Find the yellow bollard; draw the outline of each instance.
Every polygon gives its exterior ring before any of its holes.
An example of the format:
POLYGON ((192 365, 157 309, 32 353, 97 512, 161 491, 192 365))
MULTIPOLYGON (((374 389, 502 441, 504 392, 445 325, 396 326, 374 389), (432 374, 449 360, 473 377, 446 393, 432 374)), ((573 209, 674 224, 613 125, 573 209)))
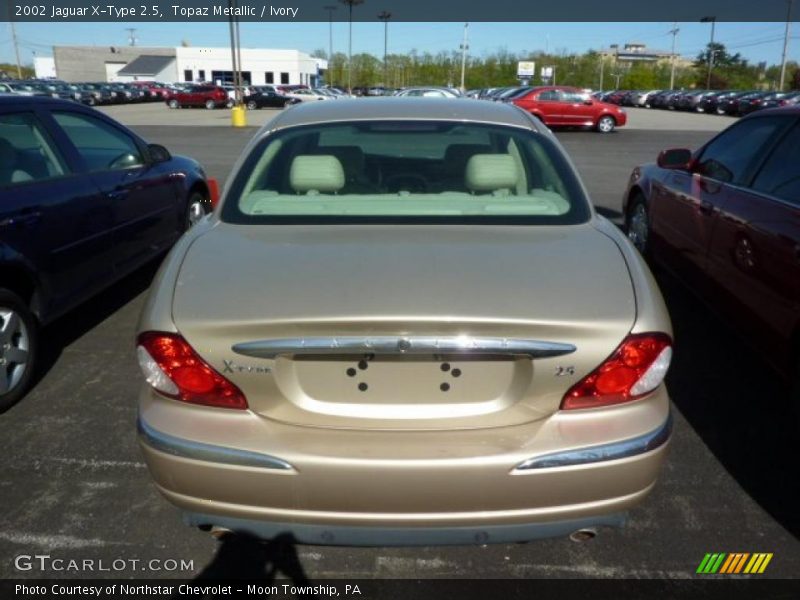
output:
POLYGON ((246 117, 245 110, 244 106, 232 106, 231 113, 231 119, 233 127, 245 127, 247 123, 246 122, 246 117))

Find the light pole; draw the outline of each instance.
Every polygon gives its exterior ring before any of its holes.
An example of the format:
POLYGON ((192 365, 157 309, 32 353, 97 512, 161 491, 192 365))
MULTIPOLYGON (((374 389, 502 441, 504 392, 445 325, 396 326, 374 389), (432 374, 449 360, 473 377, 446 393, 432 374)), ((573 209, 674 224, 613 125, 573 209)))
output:
POLYGON ((136 45, 136 41, 135 32, 138 30, 135 28, 125 28, 126 32, 127 30, 129 34, 129 44, 130 46, 134 46, 136 45))
POLYGON ((460 88, 463 94, 465 91, 465 79, 466 57, 467 52, 469 48, 468 41, 468 29, 469 23, 465 23, 464 28, 463 42, 460 46, 462 53, 461 69, 460 88))
POLYGON ((383 69, 383 86, 388 87, 388 66, 387 62, 388 50, 388 22, 392 16, 391 13, 385 10, 377 15, 378 19, 384 22, 384 46, 383 69))
POLYGON ((715 51, 714 50, 714 40, 716 16, 708 16, 702 18, 700 22, 711 22, 711 32, 710 41, 708 49, 708 59, 707 82, 706 89, 711 90, 711 80, 713 65, 715 51))
POLYGON ((785 30, 784 42, 783 46, 781 67, 780 82, 778 92, 783 91, 785 79, 786 65, 786 58, 787 54, 790 29, 791 16, 793 5, 793 0, 787 0, 788 4, 788 9, 785 30))
POLYGON ((676 41, 677 35, 680 30, 677 26, 677 23, 674 22, 673 29, 667 32, 673 36, 671 54, 670 58, 671 62, 670 85, 670 90, 674 90, 675 72, 675 55, 676 41))
POLYGON ((348 93, 352 95, 352 17, 353 7, 364 3, 366 0, 339 0, 339 2, 347 6, 349 10, 349 34, 348 57, 348 93))
MULTIPOLYGON (((333 59, 333 52, 332 19, 333 12, 338 8, 334 5, 327 5, 323 7, 329 14, 329 54, 328 59, 331 63, 333 59)), ((331 69, 331 65, 329 63, 329 70, 331 69)))
POLYGON ((15 24, 13 20, 10 20, 10 24, 12 36, 13 44, 15 52, 17 72, 18 79, 22 80, 21 61, 20 62, 19 48, 16 33, 15 24))

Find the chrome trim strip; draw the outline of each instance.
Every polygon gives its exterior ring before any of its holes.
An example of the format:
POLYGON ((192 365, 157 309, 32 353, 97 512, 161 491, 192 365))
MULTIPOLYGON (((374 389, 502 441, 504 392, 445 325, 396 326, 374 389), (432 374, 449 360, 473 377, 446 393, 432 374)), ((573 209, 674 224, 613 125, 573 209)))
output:
POLYGON ((326 355, 349 354, 416 355, 425 354, 483 354, 519 356, 533 359, 559 356, 575 352, 576 346, 569 344, 540 341, 528 339, 457 336, 375 336, 371 337, 353 336, 341 336, 337 337, 321 337, 270 339, 236 344, 231 349, 236 353, 254 358, 273 359, 282 355, 326 355))
POLYGON ((282 470, 294 470, 290 464, 280 459, 267 455, 225 447, 196 442, 172 436, 159 431, 151 427, 139 416, 137 423, 137 427, 141 441, 152 448, 162 452, 183 458, 232 465, 282 470))
POLYGON ((581 465, 631 457, 651 451, 661 446, 667 442, 671 434, 673 421, 671 413, 664 424, 657 429, 647 434, 634 438, 613 443, 549 454, 527 460, 516 467, 514 471, 581 465))

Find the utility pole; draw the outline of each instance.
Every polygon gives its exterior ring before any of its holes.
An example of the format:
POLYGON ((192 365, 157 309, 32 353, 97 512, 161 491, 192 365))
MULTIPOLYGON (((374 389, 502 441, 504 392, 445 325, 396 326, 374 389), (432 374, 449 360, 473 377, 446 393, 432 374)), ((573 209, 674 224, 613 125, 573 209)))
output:
MULTIPOLYGON (((241 47, 241 43, 239 23, 239 17, 234 15, 234 19, 236 38, 237 62, 237 76, 238 84, 236 88, 236 102, 237 106, 241 106, 243 103, 243 82, 241 68, 242 70, 241 47)), ((237 0, 233 0, 235 8, 237 4, 237 0)))
POLYGON ((463 42, 460 46, 462 53, 461 69, 460 88, 463 94, 465 90, 465 79, 466 59, 466 55, 469 48, 468 41, 468 29, 469 23, 465 23, 464 28, 463 42))
POLYGON ((701 18, 700 22, 711 22, 711 35, 708 50, 708 61, 707 82, 706 89, 711 90, 711 80, 714 58, 715 52, 713 47, 714 43, 715 25, 716 19, 715 15, 701 18))
POLYGON ((18 43, 16 33, 15 24, 13 20, 9 20, 11 28, 13 42, 15 53, 18 79, 22 79, 21 63, 20 60, 18 43))
POLYGON ((353 7, 357 5, 363 4, 365 0, 339 0, 339 2, 347 6, 349 10, 349 34, 348 57, 348 94, 352 94, 352 17, 353 7))
POLYGON ((384 22, 384 45, 383 68, 383 86, 388 87, 388 65, 387 61, 388 51, 388 22, 391 17, 391 13, 385 10, 376 16, 378 19, 384 22))
MULTIPOLYGON (((329 63, 333 60, 333 45, 332 22, 332 18, 333 12, 338 8, 334 5, 327 5, 323 7, 329 14, 329 55, 328 57, 329 63)), ((329 64, 329 70, 331 70, 331 65, 329 64)))
POLYGON ((780 83, 779 82, 778 92, 783 91, 785 81, 786 65, 786 58, 787 56, 791 17, 793 5, 793 0, 787 0, 788 5, 788 9, 785 30, 784 42, 783 46, 781 66, 780 83))
POLYGON ((137 29, 135 28, 125 28, 127 29, 125 30, 129 32, 129 45, 133 47, 134 46, 136 45, 136 40, 135 33, 137 29))
POLYGON ((677 22, 674 22, 673 29, 667 32, 673 36, 672 44, 671 57, 670 55, 671 61, 670 86, 670 90, 674 90, 675 72, 675 57, 676 41, 677 35, 680 30, 677 26, 677 22))

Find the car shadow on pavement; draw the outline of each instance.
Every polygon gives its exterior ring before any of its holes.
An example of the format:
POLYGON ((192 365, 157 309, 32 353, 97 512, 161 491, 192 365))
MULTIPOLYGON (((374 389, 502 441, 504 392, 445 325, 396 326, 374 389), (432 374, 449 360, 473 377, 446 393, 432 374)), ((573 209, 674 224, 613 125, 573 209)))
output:
POLYGON ((163 256, 149 262, 102 292, 77 307, 42 329, 40 337, 40 351, 35 375, 30 389, 32 389, 43 379, 56 363, 63 352, 63 350, 123 307, 140 294, 147 290, 160 264, 163 256))
MULTIPOLYGON (((694 295, 671 275, 659 270, 657 278, 671 315, 675 338, 675 356, 666 380, 672 400, 710 451, 749 496, 795 537, 800 536, 800 480, 798 476, 797 447, 800 435, 797 413, 789 398, 788 386, 766 362, 694 295)), ((714 497, 714 480, 708 480, 708 501, 725 502, 724 498, 714 497)))
MULTIPOLYGON (((220 544, 213 560, 195 577, 195 582, 212 583, 216 581, 247 580, 253 584, 266 586, 272 584, 279 575, 290 580, 293 585, 300 586, 308 585, 309 581, 301 564, 296 549, 296 541, 293 535, 289 533, 281 534, 270 540, 265 540, 246 533, 235 533, 229 532, 220 536, 220 544)), ((209 599, 218 596, 208 596, 209 599)))

